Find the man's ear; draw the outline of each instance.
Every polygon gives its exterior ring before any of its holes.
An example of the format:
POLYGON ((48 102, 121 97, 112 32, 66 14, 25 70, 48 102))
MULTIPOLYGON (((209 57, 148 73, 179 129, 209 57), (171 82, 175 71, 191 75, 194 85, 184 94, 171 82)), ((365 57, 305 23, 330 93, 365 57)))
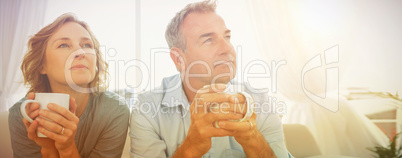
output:
POLYGON ((175 65, 177 70, 180 72, 184 71, 185 69, 185 62, 183 56, 185 56, 185 55, 181 49, 176 47, 172 47, 170 50, 170 56, 173 61, 175 65))

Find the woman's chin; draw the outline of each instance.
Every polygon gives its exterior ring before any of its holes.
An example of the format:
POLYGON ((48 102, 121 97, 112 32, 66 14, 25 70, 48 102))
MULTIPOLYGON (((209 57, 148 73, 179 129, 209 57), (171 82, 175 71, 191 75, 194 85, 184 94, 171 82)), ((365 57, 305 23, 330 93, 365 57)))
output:
POLYGON ((77 85, 87 85, 94 79, 93 75, 88 74, 74 75, 73 73, 72 77, 72 81, 77 85))
POLYGON ((80 79, 73 79, 73 82, 70 82, 69 85, 72 85, 70 84, 75 85, 83 88, 87 88, 89 87, 89 83, 93 80, 86 79, 82 79, 82 78, 80 79))

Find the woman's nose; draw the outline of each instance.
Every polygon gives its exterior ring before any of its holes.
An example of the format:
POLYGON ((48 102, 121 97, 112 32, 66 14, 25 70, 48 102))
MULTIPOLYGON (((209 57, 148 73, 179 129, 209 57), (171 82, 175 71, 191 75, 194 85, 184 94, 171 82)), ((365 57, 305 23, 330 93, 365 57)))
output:
POLYGON ((80 49, 77 50, 73 52, 74 56, 74 58, 85 57, 85 53, 86 54, 84 50, 80 49))

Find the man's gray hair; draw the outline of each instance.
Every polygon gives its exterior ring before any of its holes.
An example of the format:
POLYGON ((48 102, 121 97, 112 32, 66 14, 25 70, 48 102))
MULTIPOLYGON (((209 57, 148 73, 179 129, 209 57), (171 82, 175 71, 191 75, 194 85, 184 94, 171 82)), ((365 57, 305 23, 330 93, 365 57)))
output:
POLYGON ((184 20, 187 15, 194 12, 199 13, 211 12, 215 12, 216 8, 216 0, 206 0, 201 2, 191 3, 189 4, 183 9, 177 13, 176 13, 175 17, 171 20, 166 29, 165 36, 165 38, 168 44, 169 48, 176 47, 182 49, 184 53, 185 52, 186 46, 186 41, 184 37, 182 35, 181 26, 184 20))

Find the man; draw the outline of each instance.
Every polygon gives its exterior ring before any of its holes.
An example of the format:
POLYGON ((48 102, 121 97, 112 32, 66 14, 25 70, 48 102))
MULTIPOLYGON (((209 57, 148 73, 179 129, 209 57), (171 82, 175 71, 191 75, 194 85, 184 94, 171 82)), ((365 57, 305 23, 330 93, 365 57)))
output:
POLYGON ((235 83, 230 82, 236 73, 236 55, 230 40, 231 32, 226 26, 222 18, 215 13, 216 2, 204 1, 187 5, 184 9, 177 13, 168 26, 165 37, 170 48, 170 55, 176 67, 180 71, 180 75, 176 75, 163 79, 161 88, 138 96, 139 103, 133 110, 130 126, 131 148, 131 157, 250 157, 289 157, 284 141, 281 123, 277 114, 258 113, 258 115, 246 107, 254 101, 260 104, 268 99, 267 95, 261 94, 246 95, 251 91, 241 85, 242 93, 227 93, 225 89, 229 87, 234 87, 235 83), (244 118, 250 111, 252 115, 248 118, 244 118), (245 121, 232 121, 242 119, 245 121))

